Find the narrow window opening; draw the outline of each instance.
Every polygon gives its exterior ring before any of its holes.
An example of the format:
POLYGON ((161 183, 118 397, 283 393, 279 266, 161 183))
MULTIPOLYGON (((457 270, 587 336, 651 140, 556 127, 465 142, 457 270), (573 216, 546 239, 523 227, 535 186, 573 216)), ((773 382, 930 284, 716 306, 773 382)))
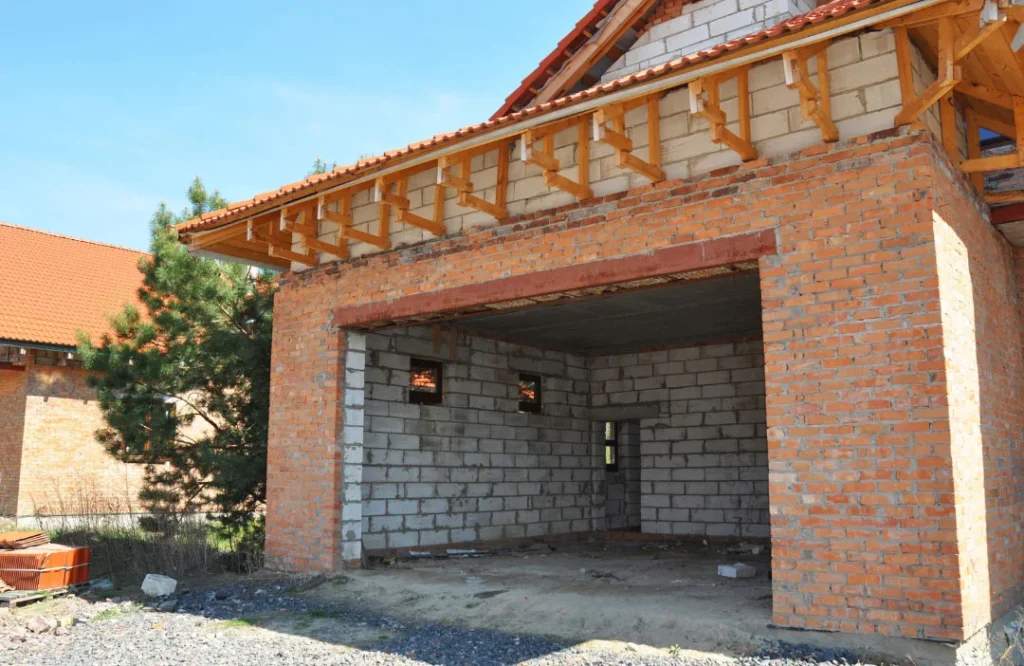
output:
POLYGON ((615 422, 605 422, 604 434, 605 446, 605 462, 607 471, 618 471, 619 458, 618 457, 618 424, 615 422))
POLYGON ((443 395, 443 367, 440 362, 414 358, 410 361, 410 373, 409 402, 414 404, 435 405, 441 404, 443 395))
POLYGON ((519 374, 518 390, 519 412, 532 413, 538 414, 542 412, 542 380, 539 375, 525 374, 519 374))

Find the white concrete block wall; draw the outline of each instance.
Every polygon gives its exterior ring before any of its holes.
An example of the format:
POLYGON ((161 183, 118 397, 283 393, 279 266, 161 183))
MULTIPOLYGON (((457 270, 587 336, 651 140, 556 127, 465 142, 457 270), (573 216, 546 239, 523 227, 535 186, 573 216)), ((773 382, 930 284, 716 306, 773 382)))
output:
POLYGON ((367 335, 366 399, 361 494, 362 541, 366 549, 409 548, 591 531, 604 525, 603 449, 593 444, 588 416, 586 363, 583 357, 461 334, 452 360, 447 337, 435 348, 434 329, 412 328, 367 335), (409 404, 407 397, 410 357, 440 360, 444 365, 443 405, 437 406, 409 404), (520 371, 543 376, 543 414, 518 413, 517 385, 520 371))
POLYGON ((643 533, 746 537, 769 537, 768 478, 763 348, 761 342, 740 342, 621 355, 594 357, 590 361, 592 407, 660 402, 660 416, 640 420, 641 496, 641 524, 643 533))
POLYGON ((681 14, 653 26, 644 33, 631 48, 616 61, 602 77, 603 83, 628 75, 770 27, 787 18, 810 11, 814 5, 806 0, 702 0, 684 5, 681 14))
MULTIPOLYGON (((833 114, 842 140, 890 128, 901 104, 892 31, 881 31, 837 40, 828 50, 830 70, 833 114)), ((752 116, 752 140, 762 156, 771 157, 789 154, 820 143, 820 131, 800 114, 798 93, 785 87, 781 60, 774 59, 754 67, 750 73, 752 116)), ((686 178, 698 176, 716 168, 740 163, 737 155, 728 148, 711 142, 706 120, 690 118, 686 87, 672 91, 659 100, 663 167, 668 178, 686 178)), ((518 141, 513 145, 509 167, 508 208, 512 216, 576 202, 568 193, 545 187, 540 169, 520 161, 518 141)), ((645 178, 617 167, 612 148, 592 142, 590 153, 591 188, 597 197, 648 184, 645 178)), ((482 226, 495 226, 500 223, 484 213, 458 206, 453 189, 446 190, 445 224, 449 234, 458 234, 482 226)), ((432 169, 411 176, 408 195, 415 213, 428 217, 432 214, 436 173, 432 169)), ((497 172, 495 151, 473 159, 471 180, 484 199, 493 200, 497 172)), ((356 228, 374 234, 378 229, 379 209, 368 190, 355 195, 353 213, 356 228)), ((556 135, 556 152, 566 176, 574 179, 577 154, 575 129, 556 135)), ((396 248, 435 239, 430 233, 391 220, 391 241, 396 248)), ((628 130, 640 156, 646 155, 646 123, 643 109, 634 110, 627 118, 628 130)), ((722 85, 723 107, 733 120, 737 114, 736 87, 732 82, 722 85)), ((354 242, 350 247, 354 256, 379 252, 378 247, 354 242)), ((321 239, 333 242, 337 228, 331 222, 321 223, 321 239)), ((322 253, 321 262, 335 259, 322 253)), ((736 132, 738 127, 735 121, 729 126, 736 132)), ((293 263, 293 269, 302 271, 303 267, 293 263)))

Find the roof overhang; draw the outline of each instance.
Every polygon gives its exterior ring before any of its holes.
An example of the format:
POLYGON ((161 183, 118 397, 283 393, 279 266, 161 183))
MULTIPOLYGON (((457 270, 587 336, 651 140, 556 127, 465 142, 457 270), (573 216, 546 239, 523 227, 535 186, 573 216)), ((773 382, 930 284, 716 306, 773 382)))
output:
MULTIPOLYGON (((904 113, 915 118, 955 87, 970 99, 970 118, 991 130, 1013 133, 1015 113, 1024 114, 1024 104, 1014 110, 1015 100, 1024 100, 1024 63, 1012 49, 1011 41, 1024 16, 1012 5, 1010 17, 999 12, 999 24, 972 28, 994 2, 981 0, 836 0, 818 9, 749 36, 613 81, 367 160, 294 183, 179 225, 180 236, 193 252, 235 259, 273 269, 287 269, 293 260, 314 266, 318 250, 344 258, 349 238, 390 248, 389 239, 346 227, 344 208, 354 192, 372 188, 381 203, 403 198, 391 193, 391 184, 414 173, 430 170, 438 172, 438 186, 457 186, 447 168, 516 139, 556 127, 567 127, 576 120, 615 105, 626 105, 700 81, 706 81, 772 58, 819 52, 829 40, 872 28, 894 27, 903 33, 901 44, 908 44, 907 33, 940 71, 940 81, 908 102, 913 97, 908 52, 902 59, 901 84, 904 88, 904 113), (337 220, 341 228, 336 246, 317 239, 317 220, 337 220), (305 255, 292 251, 292 235, 307 239, 305 255), (951 65, 954 51, 962 51, 963 67, 951 65), (341 213, 327 213, 330 204, 337 204, 341 213)), ((410 215, 404 221, 431 230, 442 223, 410 215)), ((991 170, 985 160, 970 159, 971 169, 991 170)), ((1024 142, 1020 142, 1020 164, 1024 166, 1024 142)))

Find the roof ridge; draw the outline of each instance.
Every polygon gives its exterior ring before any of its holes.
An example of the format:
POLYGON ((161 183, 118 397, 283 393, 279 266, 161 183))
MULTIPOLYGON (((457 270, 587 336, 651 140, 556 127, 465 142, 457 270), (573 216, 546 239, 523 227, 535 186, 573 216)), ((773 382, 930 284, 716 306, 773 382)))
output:
POLYGON ((72 236, 44 230, 37 229, 21 225, 0 221, 0 227, 6 227, 73 241, 93 245, 130 252, 143 255, 150 255, 149 252, 112 244, 72 236))

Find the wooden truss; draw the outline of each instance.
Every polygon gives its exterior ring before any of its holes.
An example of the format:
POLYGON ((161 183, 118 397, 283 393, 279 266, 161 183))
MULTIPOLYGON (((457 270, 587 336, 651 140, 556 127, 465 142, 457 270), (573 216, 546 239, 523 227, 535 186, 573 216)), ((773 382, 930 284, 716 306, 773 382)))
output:
MULTIPOLYGON (((268 221, 260 227, 254 220, 249 220, 246 229, 246 241, 253 243, 261 243, 266 245, 268 256, 302 264, 306 266, 315 266, 317 262, 316 253, 309 251, 302 253, 293 251, 292 235, 282 230, 272 221, 268 221)), ((286 215, 283 209, 278 215, 286 215)))
POLYGON ((539 128, 528 130, 522 134, 521 159, 526 163, 538 166, 542 169, 543 178, 546 186, 556 188, 572 194, 577 200, 584 200, 592 196, 589 180, 590 161, 589 156, 589 118, 585 115, 539 128), (578 138, 577 159, 577 181, 572 180, 560 174, 561 164, 554 154, 554 138, 557 133, 575 125, 577 129, 578 138), (542 145, 539 149, 535 146, 538 142, 542 145))
POLYGON ((446 188, 451 187, 457 191, 457 203, 461 206, 471 208, 485 213, 498 220, 508 217, 507 203, 508 165, 510 146, 508 140, 502 140, 496 146, 492 144, 450 155, 443 156, 438 160, 434 204, 434 218, 438 221, 443 220, 446 188), (494 202, 490 202, 475 194, 475 186, 471 179, 471 162, 472 158, 497 149, 497 175, 494 202), (452 173, 457 167, 458 175, 452 173))
POLYGON ((721 75, 715 75, 692 81, 688 85, 691 115, 706 118, 711 125, 711 138, 714 143, 724 143, 740 155, 743 161, 755 160, 758 154, 751 142, 750 119, 750 101, 748 75, 749 65, 721 75), (734 77, 737 79, 739 136, 726 127, 727 119, 725 112, 721 109, 719 87, 722 82, 734 77))
POLYGON ((661 164, 659 95, 655 94, 638 100, 605 106, 593 114, 593 140, 604 143, 616 149, 617 167, 631 170, 647 178, 652 182, 661 182, 665 177, 661 164), (633 154, 633 141, 626 135, 625 124, 625 116, 632 108, 646 107, 648 157, 646 161, 633 154))
POLYGON ((839 132, 832 119, 830 93, 830 85, 826 51, 829 45, 827 41, 809 47, 788 51, 783 54, 783 62, 786 86, 799 92, 801 112, 804 118, 813 121, 821 130, 823 141, 834 142, 839 140, 839 132), (817 86, 812 82, 807 63, 810 58, 816 58, 817 68, 817 86))
POLYGON ((299 243, 309 251, 326 253, 338 258, 344 258, 349 256, 347 244, 337 242, 340 235, 336 235, 335 244, 319 240, 319 229, 323 204, 319 200, 312 206, 307 206, 299 210, 293 215, 289 215, 287 208, 281 210, 280 229, 285 232, 289 232, 298 236, 299 243))

